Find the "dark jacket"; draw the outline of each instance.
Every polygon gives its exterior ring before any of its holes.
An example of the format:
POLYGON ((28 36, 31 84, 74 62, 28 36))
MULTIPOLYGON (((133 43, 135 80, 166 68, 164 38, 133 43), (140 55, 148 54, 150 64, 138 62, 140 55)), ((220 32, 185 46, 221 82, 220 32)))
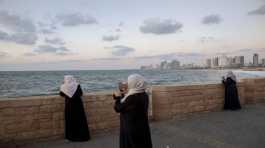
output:
POLYGON ((223 83, 225 87, 225 92, 224 109, 227 110, 234 110, 241 109, 241 107, 239 99, 237 87, 236 83, 233 79, 229 78, 225 79, 227 80, 223 80, 223 83))
POLYGON ((75 93, 71 98, 66 95, 62 92, 60 92, 61 97, 65 97, 65 138, 71 141, 86 141, 90 139, 90 134, 88 128, 87 121, 84 109, 83 104, 81 97, 83 93, 81 88, 80 85, 79 85, 75 93))
POLYGON ((150 130, 148 118, 148 107, 149 103, 148 96, 144 91, 144 93, 140 93, 129 96, 125 101, 126 102, 121 103, 120 100, 123 97, 115 97, 114 95, 114 99, 116 100, 114 108, 116 112, 120 113, 120 148, 152 148, 152 144, 150 130))

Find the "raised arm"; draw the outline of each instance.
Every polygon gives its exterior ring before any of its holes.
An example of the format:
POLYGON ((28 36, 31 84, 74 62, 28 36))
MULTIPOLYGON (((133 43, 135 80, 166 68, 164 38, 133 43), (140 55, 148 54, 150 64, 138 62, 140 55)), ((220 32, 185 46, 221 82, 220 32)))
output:
POLYGON ((115 111, 119 113, 123 113, 127 112, 131 110, 135 107, 135 105, 134 101, 133 96, 129 96, 125 101, 126 102, 121 103, 121 101, 122 97, 117 97, 113 99, 117 100, 115 101, 115 105, 114 107, 115 111))

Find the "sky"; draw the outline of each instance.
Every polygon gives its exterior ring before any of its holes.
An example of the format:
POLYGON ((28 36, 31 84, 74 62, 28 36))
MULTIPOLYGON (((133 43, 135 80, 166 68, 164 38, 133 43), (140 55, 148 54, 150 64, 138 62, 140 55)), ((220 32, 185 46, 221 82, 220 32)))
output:
POLYGON ((249 57, 246 59, 251 59, 252 54, 256 52, 265 57, 265 44, 264 40, 265 30, 265 0, 132 0, 46 0, 0 0, 0 71, 5 70, 62 70, 95 69, 131 69, 138 68, 142 65, 156 64, 163 60, 169 60, 178 59, 183 63, 190 63, 203 64, 205 59, 219 54, 236 55, 240 54, 249 57))

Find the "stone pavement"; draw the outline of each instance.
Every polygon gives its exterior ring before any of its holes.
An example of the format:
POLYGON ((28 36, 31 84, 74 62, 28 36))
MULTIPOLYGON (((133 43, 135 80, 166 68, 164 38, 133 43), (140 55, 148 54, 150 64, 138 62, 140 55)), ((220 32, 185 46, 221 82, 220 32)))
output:
MULTIPOLYGON (((184 119, 174 119, 169 121, 155 122, 151 124, 153 145, 154 148, 265 148, 265 104, 260 104, 258 105, 248 105, 239 111, 223 111, 217 112, 197 113, 192 115, 183 120, 184 119)), ((46 142, 23 146, 23 148, 119 148, 118 133, 113 132, 113 133, 107 135, 94 137, 90 142, 76 143, 67 142, 63 140, 46 142)))

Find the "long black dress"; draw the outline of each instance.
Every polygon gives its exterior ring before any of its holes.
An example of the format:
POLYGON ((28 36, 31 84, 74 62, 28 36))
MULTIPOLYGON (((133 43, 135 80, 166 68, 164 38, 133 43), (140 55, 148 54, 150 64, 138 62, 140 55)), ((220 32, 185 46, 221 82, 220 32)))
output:
POLYGON ((65 138, 71 141, 87 141, 90 139, 90 135, 87 123, 87 121, 84 109, 83 104, 81 97, 83 93, 81 88, 80 85, 79 85, 74 95, 70 98, 62 92, 60 92, 60 95, 64 97, 65 97, 65 138))
POLYGON ((236 84, 236 82, 232 79, 228 77, 226 80, 223 80, 223 84, 225 85, 225 94, 224 109, 227 110, 236 110, 241 109, 240 100, 239 102, 238 92, 236 84))
POLYGON ((120 102, 121 97, 116 97, 114 96, 115 101, 116 99, 115 108, 114 106, 116 112, 120 113, 120 148, 152 148, 152 144, 150 130, 148 118, 148 102, 149 104, 148 95, 145 93, 137 93, 139 94, 135 94, 128 97, 125 102, 121 103, 120 102))

